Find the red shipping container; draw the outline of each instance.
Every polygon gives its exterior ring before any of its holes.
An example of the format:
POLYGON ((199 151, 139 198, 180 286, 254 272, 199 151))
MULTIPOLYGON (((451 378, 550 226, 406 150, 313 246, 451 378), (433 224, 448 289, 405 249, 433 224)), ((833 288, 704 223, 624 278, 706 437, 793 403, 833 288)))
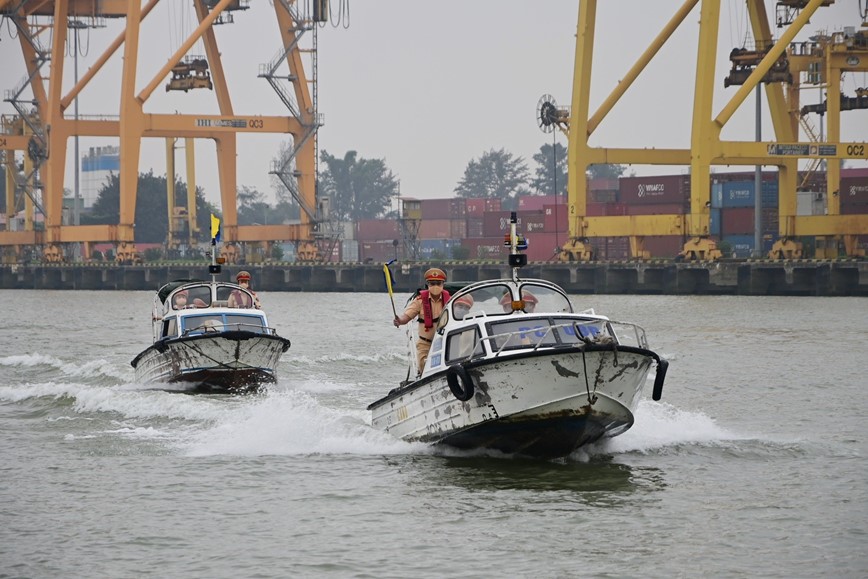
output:
MULTIPOLYGON (((723 236, 753 234, 755 229, 755 221, 754 223, 755 210, 750 207, 736 207, 732 208, 720 208, 721 224, 720 234, 723 236)), ((779 214, 777 208, 764 208, 762 211, 762 233, 777 233, 779 228, 779 214)))
POLYGON ((683 243, 681 235, 670 235, 668 236, 648 236, 644 237, 644 249, 650 253, 651 257, 668 258, 673 258, 683 249, 683 243))
POLYGON ((861 177, 868 178, 868 167, 862 167, 860 168, 845 168, 841 169, 841 178, 859 178, 861 177))
MULTIPOLYGON (((568 239, 567 233, 552 233, 548 232, 544 233, 529 234, 527 238, 528 240, 528 248, 524 252, 527 256, 529 262, 552 261, 557 261, 560 248, 568 239)), ((504 247, 508 252, 508 248, 504 247)))
POLYGON ((592 238, 591 242, 596 258, 602 260, 621 260, 629 258, 629 240, 625 237, 604 237, 602 238, 592 238))
POLYGON ((454 219, 450 220, 451 239, 464 239, 467 235, 467 224, 465 219, 461 218, 462 219, 454 219))
POLYGON ((685 204, 681 203, 668 204, 660 203, 661 204, 641 205, 625 205, 626 215, 680 215, 685 214, 686 208, 685 204))
POLYGON ((403 249, 402 244, 398 244, 397 249, 391 241, 374 241, 370 242, 359 242, 359 260, 362 262, 368 262, 383 263, 396 258, 396 250, 398 259, 403 259, 403 249))
MULTIPOLYGON (((509 232, 511 212, 507 211, 487 212, 483 218, 483 237, 495 237, 509 232)), ((517 213, 517 229, 522 232, 521 226, 522 218, 517 213)))
POLYGON ((466 200, 466 211, 468 218, 481 218, 485 212, 485 198, 471 198, 466 200))
POLYGON ((421 202, 421 216, 423 220, 434 219, 449 219, 451 216, 451 205, 452 199, 423 199, 421 202))
POLYGON ((502 207, 502 203, 501 199, 491 198, 475 198, 471 199, 466 199, 466 216, 469 218, 482 218, 485 213, 493 211, 501 211, 502 207))
MULTIPOLYGON (((607 203, 586 203, 586 209, 585 216, 606 216, 607 203)), ((578 212, 581 213, 581 211, 578 212)))
POLYGON ((528 235, 545 231, 545 213, 542 211, 526 212, 517 212, 517 218, 520 214, 521 226, 517 227, 517 231, 528 235))
POLYGON ((623 177, 620 179, 619 196, 620 201, 629 205, 642 204, 669 203, 669 204, 682 203, 689 198, 689 176, 679 175, 664 176, 623 177))
POLYGON ((842 177, 840 181, 839 196, 841 206, 850 205, 863 205, 868 204, 868 176, 864 177, 842 177))
POLYGON ((868 215, 868 204, 853 204, 845 205, 843 203, 840 207, 840 215, 868 215))
POLYGON ((565 196, 545 195, 530 195, 528 196, 523 196, 518 199, 518 207, 519 211, 541 211, 545 205, 556 204, 565 200, 565 196))
POLYGON ((389 240, 401 238, 397 220, 377 219, 375 220, 361 220, 357 222, 356 233, 356 239, 360 241, 368 241, 389 240))
POLYGON ((755 213, 753 207, 729 207, 720 209, 721 221, 721 235, 725 237, 732 235, 743 235, 753 233, 755 229, 754 218, 755 213))
POLYGON ((588 196, 588 201, 602 203, 608 203, 617 202, 618 194, 618 189, 612 190, 589 191, 588 196))
POLYGON ((568 205, 547 205, 544 209, 544 230, 549 233, 554 232, 566 232, 568 229, 568 205))
POLYGON ((466 237, 473 238, 479 238, 483 237, 483 218, 468 218, 466 222, 466 237))
POLYGON ((590 192, 615 191, 619 191, 619 179, 615 178, 614 179, 604 178, 599 178, 597 179, 588 179, 587 184, 587 190, 590 192))
POLYGON ((418 234, 418 239, 449 239, 453 237, 451 233, 451 220, 447 219, 425 219, 424 217, 420 223, 418 234))

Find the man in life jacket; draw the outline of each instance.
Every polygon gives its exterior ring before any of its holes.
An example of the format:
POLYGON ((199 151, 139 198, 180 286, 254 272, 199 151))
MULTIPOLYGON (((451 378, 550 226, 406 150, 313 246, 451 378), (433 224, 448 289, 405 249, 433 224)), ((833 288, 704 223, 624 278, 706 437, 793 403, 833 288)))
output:
MULTIPOLYGON (((228 307, 235 308, 247 308, 251 307, 250 298, 246 293, 238 290, 233 290, 230 294, 228 301, 228 307)), ((258 309, 261 309, 261 304, 257 295, 249 286, 251 277, 248 271, 242 271, 237 274, 236 279, 237 283, 252 293, 254 298, 253 306, 258 309)))
POLYGON ((418 330, 418 339, 416 344, 417 354, 417 373, 421 374, 427 358, 440 316, 449 298, 449 292, 444 289, 443 285, 447 279, 444 271, 438 268, 431 268, 424 273, 427 289, 421 291, 419 296, 411 302, 402 314, 395 317, 393 322, 396 327, 406 324, 415 319, 420 323, 418 330))

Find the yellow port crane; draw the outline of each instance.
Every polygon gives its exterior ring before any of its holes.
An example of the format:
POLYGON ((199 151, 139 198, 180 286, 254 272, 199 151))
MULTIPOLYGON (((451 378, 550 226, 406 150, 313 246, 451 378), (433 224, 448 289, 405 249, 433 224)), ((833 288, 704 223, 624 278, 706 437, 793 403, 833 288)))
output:
POLYGON ((161 0, 51 0, 0 0, 0 14, 8 19, 17 34, 26 71, 23 81, 6 88, 6 99, 19 114, 2 118, 0 148, 7 171, 7 215, 23 204, 37 206, 45 220, 43 231, 26 222, 22 229, 0 231, 0 244, 5 256, 21 254, 23 248, 38 248, 46 261, 60 261, 68 257, 70 245, 83 243, 87 257, 93 242, 116 243, 119 260, 137 255, 134 240, 136 196, 142 138, 188 139, 188 155, 193 151, 192 139, 209 139, 215 141, 223 223, 227 252, 234 252, 236 243, 286 241, 295 242, 300 260, 317 259, 316 134, 322 123, 315 100, 315 76, 309 79, 304 64, 315 50, 306 41, 316 36, 316 22, 327 20, 327 0, 300 3, 296 0, 275 0, 271 4, 281 47, 273 61, 260 66, 259 77, 267 80, 289 112, 283 116, 237 113, 231 99, 230 80, 224 71, 214 25, 234 22, 232 13, 249 9, 249 0, 192 0, 198 25, 157 73, 140 83, 138 61, 148 43, 144 21, 161 0), (112 225, 63 225, 62 210, 68 140, 76 136, 117 138, 120 152, 120 222, 112 225), (236 192, 236 157, 238 134, 264 135, 281 134, 292 136, 292 147, 271 169, 286 186, 302 208, 299 224, 238 226, 236 192), (107 46, 89 48, 103 51, 71 90, 64 91, 64 53, 70 30, 81 22, 103 22, 107 19, 124 19, 124 27, 107 46), (122 57, 122 71, 116 100, 119 104, 116 116, 72 118, 70 106, 112 57, 122 57), (171 73, 167 90, 213 89, 219 114, 185 114, 145 111, 144 105, 171 73), (189 58, 187 53, 196 42, 204 44, 205 57, 189 58), (17 169, 23 156, 23 173, 17 169))
POLYGON ((843 236, 847 254, 858 254, 854 236, 868 232, 868 215, 841 215, 838 196, 841 159, 868 159, 868 145, 864 142, 840 142, 841 106, 840 82, 842 73, 868 70, 868 49, 865 45, 866 31, 832 34, 826 43, 803 60, 794 39, 818 9, 834 4, 834 0, 778 0, 776 7, 776 23, 782 34, 774 40, 763 0, 746 0, 746 6, 758 51, 732 51, 733 69, 725 84, 739 87, 733 96, 715 116, 713 109, 714 86, 718 80, 715 71, 721 0, 685 0, 680 7, 594 113, 590 115, 591 73, 594 56, 597 0, 580 0, 571 109, 559 109, 553 101, 538 106, 538 119, 542 126, 556 126, 569 137, 568 170, 568 198, 570 239, 561 249, 562 260, 586 260, 592 257, 589 237, 629 236, 633 257, 647 257, 642 238, 651 235, 680 235, 688 239, 681 254, 688 259, 716 259, 721 255, 709 233, 711 167, 715 165, 775 165, 779 171, 779 233, 781 240, 772 251, 775 257, 797 257, 796 236, 843 236), (698 4, 699 8, 699 31, 690 148, 676 149, 661 147, 611 148, 591 147, 590 137, 656 54, 698 4), (689 166, 691 180, 689 215, 587 216, 587 183, 584 176, 590 164, 633 164, 689 166), (771 142, 722 141, 720 132, 757 84, 763 82, 776 138, 771 142), (798 97, 799 77, 807 70, 819 73, 808 82, 822 82, 828 93, 826 113, 828 131, 824 143, 801 140, 799 128, 803 123, 798 97), (827 187, 830 192, 827 215, 799 216, 796 210, 796 191, 799 184, 798 165, 799 159, 822 159, 828 161, 827 187))

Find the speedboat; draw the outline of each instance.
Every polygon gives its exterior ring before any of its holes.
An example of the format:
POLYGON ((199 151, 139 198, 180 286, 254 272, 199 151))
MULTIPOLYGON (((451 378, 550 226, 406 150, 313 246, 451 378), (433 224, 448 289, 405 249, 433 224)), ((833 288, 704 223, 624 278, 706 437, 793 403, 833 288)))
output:
POLYGON ((633 425, 635 412, 652 368, 656 368, 652 398, 660 400, 668 362, 648 347, 645 330, 636 324, 614 321, 591 310, 577 312, 563 289, 547 280, 519 278, 519 268, 526 264, 526 256, 517 252, 524 242, 516 233, 513 221, 510 234, 512 278, 453 285, 423 369, 415 369, 415 350, 411 348, 409 378, 382 398, 369 405, 372 426, 409 442, 426 442, 470 450, 482 449, 538 458, 561 458, 592 442, 624 433, 633 425))
POLYGON ((153 308, 153 343, 131 361, 137 383, 184 383, 185 389, 200 392, 242 392, 256 390, 260 385, 276 381, 276 367, 281 355, 289 349, 291 341, 278 335, 275 329, 270 327, 265 312, 255 307, 255 295, 249 290, 237 284, 216 280, 221 265, 211 264, 211 281, 179 280, 165 284, 155 294, 153 308))

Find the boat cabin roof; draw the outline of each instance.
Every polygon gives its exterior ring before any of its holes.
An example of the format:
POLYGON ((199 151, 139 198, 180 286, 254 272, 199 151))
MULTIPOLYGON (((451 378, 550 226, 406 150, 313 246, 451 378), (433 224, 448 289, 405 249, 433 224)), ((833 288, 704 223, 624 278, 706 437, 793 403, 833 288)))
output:
POLYGON ((251 308, 255 302, 255 296, 247 289, 232 282, 195 280, 176 280, 161 287, 157 293, 157 299, 162 303, 164 311, 217 307, 251 308))

